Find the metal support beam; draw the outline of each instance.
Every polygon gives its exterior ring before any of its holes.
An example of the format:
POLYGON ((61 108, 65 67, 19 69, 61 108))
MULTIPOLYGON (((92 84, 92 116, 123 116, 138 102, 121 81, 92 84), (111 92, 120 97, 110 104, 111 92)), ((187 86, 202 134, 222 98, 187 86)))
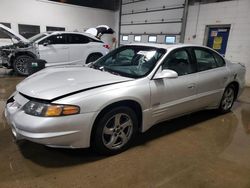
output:
POLYGON ((177 21, 174 20, 172 21, 164 21, 152 22, 148 22, 134 23, 125 23, 121 24, 121 26, 125 26, 138 25, 145 25, 158 24, 162 24, 177 23, 182 23, 182 20, 175 20, 177 21))
POLYGON ((133 0, 135 1, 124 3, 121 4, 124 5, 129 4, 136 3, 143 1, 146 1, 144 0, 133 0))
POLYGON ((163 11, 172 10, 184 8, 184 5, 178 5, 180 6, 172 7, 164 7, 152 10, 146 9, 141 11, 137 11, 126 13, 121 14, 123 15, 129 15, 138 14, 145 13, 156 12, 163 11))
POLYGON ((180 42, 183 43, 184 43, 185 35, 186 26, 188 13, 188 0, 185 0, 185 4, 184 8, 183 17, 182 23, 181 30, 180 42))
POLYGON ((122 9, 122 0, 119 0, 119 4, 120 2, 119 7, 119 20, 118 35, 118 46, 117 47, 121 46, 120 45, 121 31, 121 23, 122 9))

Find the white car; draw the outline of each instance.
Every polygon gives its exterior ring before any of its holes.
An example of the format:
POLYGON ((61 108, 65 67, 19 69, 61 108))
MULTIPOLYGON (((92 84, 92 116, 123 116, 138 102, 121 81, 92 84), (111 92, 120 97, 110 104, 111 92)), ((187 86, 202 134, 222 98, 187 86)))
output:
POLYGON ((16 92, 7 100, 5 115, 11 127, 13 135, 18 139, 25 139, 53 147, 84 148, 91 146, 100 152, 112 154, 125 150, 132 142, 136 135, 137 131, 144 132, 157 123, 186 114, 205 109, 218 109, 221 113, 229 112, 234 102, 242 92, 245 84, 245 67, 240 64, 234 64, 226 60, 215 51, 206 47, 190 45, 135 44, 119 47, 87 67, 57 67, 47 68, 27 78, 16 87, 16 92))
POLYGON ((12 30, 5 26, 0 24, 0 30, 14 39, 19 42, 9 46, 5 46, 1 47, 1 54, 0 54, 3 58, 3 65, 9 68, 13 68, 18 74, 23 75, 28 75, 28 71, 27 62, 33 59, 41 59, 47 61, 46 66, 77 64, 83 65, 86 63, 92 62, 105 55, 109 52, 109 46, 99 39, 92 35, 87 33, 71 32, 49 32, 41 33, 30 38, 26 39, 22 36, 16 33, 12 30))

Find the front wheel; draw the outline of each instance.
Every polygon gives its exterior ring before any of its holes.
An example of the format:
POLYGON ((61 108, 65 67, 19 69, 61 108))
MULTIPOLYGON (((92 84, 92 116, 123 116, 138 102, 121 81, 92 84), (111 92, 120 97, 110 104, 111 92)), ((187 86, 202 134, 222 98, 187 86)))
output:
POLYGON ((20 75, 24 76, 28 76, 29 75, 28 64, 31 60, 32 60, 34 59, 30 56, 26 55, 21 55, 16 58, 15 59, 13 63, 13 67, 15 72, 20 75))
POLYGON ((118 107, 114 108, 110 111, 104 114, 97 123, 95 132, 94 133, 94 138, 93 142, 94 142, 93 146, 96 151, 102 154, 110 155, 119 153, 125 150, 129 147, 133 140, 137 132, 138 128, 138 122, 137 117, 132 109, 128 107, 118 107))
POLYGON ((219 112, 222 113, 226 113, 230 111, 232 107, 236 97, 236 90, 234 85, 229 85, 225 90, 220 103, 219 112))

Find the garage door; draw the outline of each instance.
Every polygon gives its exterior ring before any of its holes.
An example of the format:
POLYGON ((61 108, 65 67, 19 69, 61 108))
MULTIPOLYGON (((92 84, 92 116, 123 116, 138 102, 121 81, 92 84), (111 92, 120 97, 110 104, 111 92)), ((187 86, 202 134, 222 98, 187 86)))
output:
POLYGON ((184 31, 186 7, 187 7, 185 0, 122 0, 121 10, 120 35, 120 44, 122 45, 134 42, 143 42, 166 43, 176 43, 180 42, 184 31))

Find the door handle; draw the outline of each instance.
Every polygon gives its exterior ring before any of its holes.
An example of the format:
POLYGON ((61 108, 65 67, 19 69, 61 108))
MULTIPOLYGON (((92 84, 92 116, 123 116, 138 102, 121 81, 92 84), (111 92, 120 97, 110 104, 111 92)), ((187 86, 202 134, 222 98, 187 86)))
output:
POLYGON ((190 89, 192 89, 196 87, 195 84, 189 84, 188 87, 190 89))

